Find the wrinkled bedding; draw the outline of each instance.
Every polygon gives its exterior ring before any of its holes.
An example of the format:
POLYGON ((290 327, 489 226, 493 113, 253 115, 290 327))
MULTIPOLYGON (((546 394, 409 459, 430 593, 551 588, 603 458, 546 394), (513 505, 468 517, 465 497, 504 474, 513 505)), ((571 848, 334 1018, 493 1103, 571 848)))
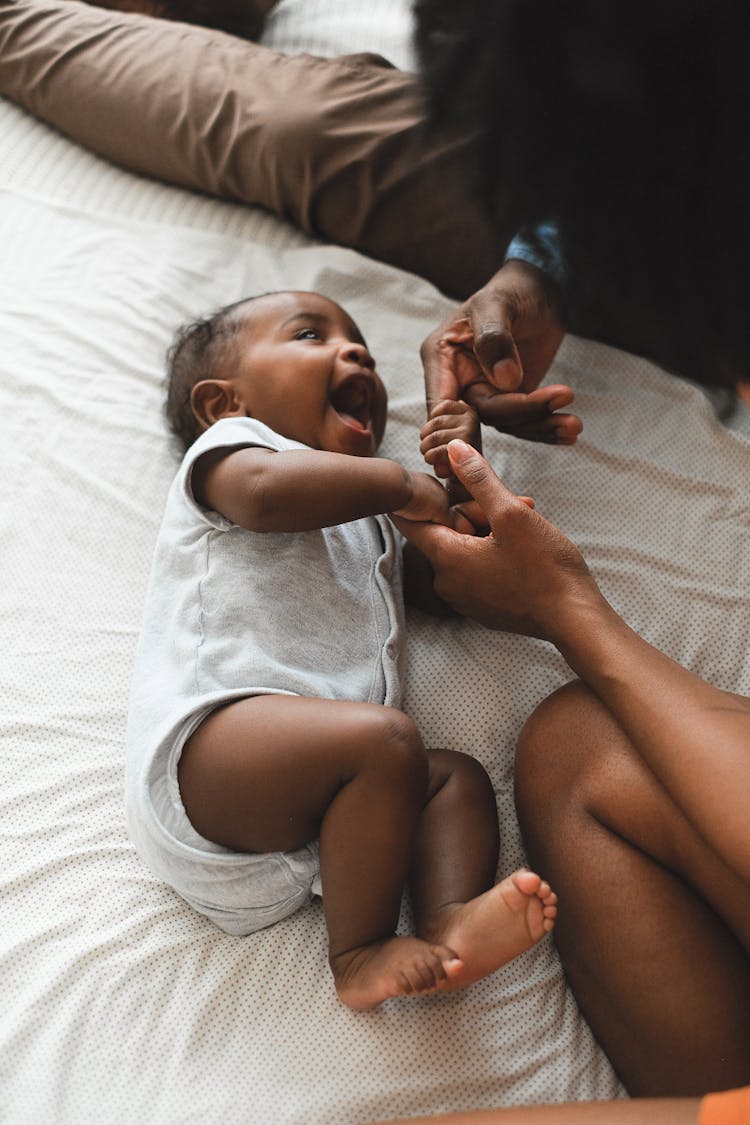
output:
MULTIPOLYGON (((460 994, 389 1002, 373 1013, 352 1013, 336 1001, 326 963, 324 922, 319 904, 250 939, 229 938, 198 916, 141 865, 126 835, 122 801, 125 714, 130 672, 153 545, 177 456, 161 416, 163 355, 177 324, 248 293, 286 287, 319 289, 346 306, 365 332, 389 391, 391 411, 383 452, 419 469, 417 432, 424 414, 418 344, 450 306, 429 284, 346 250, 316 245, 270 216, 150 182, 104 164, 7 103, 0 102, 0 222, 4 259, 0 277, 0 460, 2 465, 0 621, 5 639, 0 667, 0 995, 0 1118, 9 1122, 119 1123, 348 1123, 473 1107, 617 1096, 622 1088, 576 1008, 549 938, 491 978, 460 994)), ((510 488, 534 495, 538 508, 575 539, 613 605, 648 639, 720 687, 750 693, 747 635, 750 427, 742 409, 727 427, 701 390, 634 356, 568 336, 549 378, 571 384, 586 431, 575 448, 555 450, 488 433, 485 451, 510 488)), ((524 861, 512 798, 513 750, 519 729, 537 702, 571 677, 560 657, 543 642, 492 633, 468 622, 431 620, 415 611, 409 617, 405 704, 428 743, 470 751, 486 765, 496 786, 503 839, 501 874, 524 861)), ((268 28, 279 48, 302 49, 285 28, 296 6, 285 2, 268 28)), ((408 59, 403 5, 382 3, 381 31, 400 15, 401 63, 408 59)), ((323 36, 326 5, 309 3, 305 17, 323 36)), ((321 46, 308 25, 307 49, 339 49, 330 35, 321 46)))

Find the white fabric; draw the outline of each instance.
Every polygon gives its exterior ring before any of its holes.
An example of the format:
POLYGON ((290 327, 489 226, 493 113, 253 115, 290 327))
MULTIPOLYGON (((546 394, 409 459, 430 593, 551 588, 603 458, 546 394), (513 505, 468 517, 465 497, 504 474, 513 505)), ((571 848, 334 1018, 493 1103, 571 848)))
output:
MULTIPOLYGON (((203 920, 143 867, 127 838, 123 804, 124 737, 128 687, 153 547, 176 460, 161 418, 163 353, 177 323, 253 291, 288 286, 319 289, 345 305, 364 330, 389 388, 391 411, 383 452, 421 468, 416 435, 424 411, 417 345, 449 306, 428 284, 340 249, 318 248, 266 216, 143 181, 101 163, 7 104, 0 104, 0 184, 0 216, 5 261, 0 274, 0 463, 2 467, 0 620, 3 630, 0 731, 0 974, 0 1116, 14 1125, 128 1125, 132 1122, 215 1125, 352 1125, 390 1116, 617 1094, 619 1084, 576 1009, 549 938, 488 981, 451 996, 389 1002, 376 1012, 355 1014, 337 1003, 325 959, 325 927, 318 905, 248 939, 228 937, 203 920)), ((555 449, 487 435, 487 454, 510 486, 526 493, 579 544, 612 603, 645 636, 716 685, 750 692, 748 637, 750 441, 720 424, 700 391, 620 352, 568 337, 550 376, 572 384, 586 429, 576 448, 555 449)), ((503 873, 524 857, 512 805, 512 747, 532 706, 570 676, 559 657, 544 644, 410 614, 404 706, 429 743, 473 752, 495 780, 503 832, 503 873)))
POLYGON ((176 769, 186 741, 209 712, 228 701, 259 694, 290 694, 400 706, 401 697, 400 654, 405 638, 400 543, 391 522, 382 515, 296 534, 247 531, 198 503, 191 484, 198 459, 212 451, 260 446, 287 455, 307 448, 252 418, 233 417, 220 420, 200 436, 186 453, 171 486, 157 541, 135 661, 127 730, 126 809, 130 837, 147 866, 199 911, 229 933, 243 936, 287 917, 321 891, 317 847, 306 847, 288 855, 244 856, 203 839, 189 824, 180 796, 176 769))
POLYGON ((328 57, 343 53, 360 52, 373 52, 381 55, 399 69, 417 71, 416 56, 410 32, 412 0, 376 0, 366 11, 362 4, 346 0, 283 0, 270 12, 261 41, 288 54, 308 53, 328 57))

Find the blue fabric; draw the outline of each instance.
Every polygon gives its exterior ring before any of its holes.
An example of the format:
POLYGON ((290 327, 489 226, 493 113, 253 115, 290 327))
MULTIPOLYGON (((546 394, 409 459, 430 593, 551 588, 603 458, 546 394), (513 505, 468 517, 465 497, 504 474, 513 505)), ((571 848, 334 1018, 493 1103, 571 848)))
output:
POLYGON ((556 226, 550 221, 523 229, 511 241, 506 251, 505 260, 520 259, 534 265, 560 285, 564 284, 566 274, 564 261, 556 226))

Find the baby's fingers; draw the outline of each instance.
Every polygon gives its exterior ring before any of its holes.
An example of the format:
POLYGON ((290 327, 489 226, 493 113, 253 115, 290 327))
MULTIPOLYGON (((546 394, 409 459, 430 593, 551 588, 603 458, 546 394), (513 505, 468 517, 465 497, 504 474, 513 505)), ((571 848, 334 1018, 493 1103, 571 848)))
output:
POLYGON ((471 412, 473 408, 464 399, 444 399, 431 406, 429 413, 430 420, 453 415, 458 416, 471 412))
POLYGON ((447 441, 442 446, 425 451, 421 449, 425 461, 432 469, 438 478, 445 479, 451 475, 451 470, 447 452, 447 441))
POLYGON ((424 440, 437 434, 453 433, 457 430, 466 430, 477 424, 478 420, 476 412, 467 403, 450 401, 439 404, 420 431, 420 438, 424 440))
POLYGON ((478 417, 475 411, 466 403, 445 402, 438 405, 446 408, 446 412, 434 414, 421 430, 420 452, 428 464, 436 471, 437 475, 444 478, 449 475, 449 466, 446 449, 449 442, 456 439, 462 440, 481 449, 481 432, 478 417))
POLYGON ((445 447, 452 440, 456 438, 463 438, 464 433, 466 432, 464 427, 456 426, 457 427, 437 428, 432 432, 422 437, 420 443, 420 451, 425 458, 429 451, 445 447))

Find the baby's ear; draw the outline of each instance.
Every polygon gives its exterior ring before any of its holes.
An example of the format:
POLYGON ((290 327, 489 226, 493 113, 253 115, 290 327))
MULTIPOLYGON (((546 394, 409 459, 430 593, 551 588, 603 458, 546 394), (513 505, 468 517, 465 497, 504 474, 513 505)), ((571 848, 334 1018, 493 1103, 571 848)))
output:
POLYGON ((194 385, 191 394, 191 407, 196 418, 202 428, 206 429, 221 418, 233 416, 247 416, 247 411, 245 405, 234 384, 228 380, 205 379, 194 385))

